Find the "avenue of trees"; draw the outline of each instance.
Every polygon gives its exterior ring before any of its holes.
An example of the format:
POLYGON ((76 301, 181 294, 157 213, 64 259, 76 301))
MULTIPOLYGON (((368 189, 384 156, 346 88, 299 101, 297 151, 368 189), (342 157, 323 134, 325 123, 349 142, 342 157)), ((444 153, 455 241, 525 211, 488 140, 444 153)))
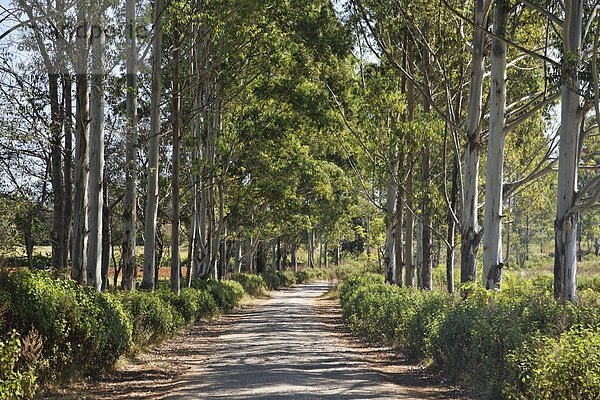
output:
POLYGON ((108 273, 113 264, 123 290, 154 289, 163 260, 170 262, 170 286, 177 293, 195 278, 221 278, 230 272, 298 268, 300 248, 306 251, 308 267, 339 263, 343 254, 364 255, 381 265, 389 283, 431 290, 433 268, 445 264, 448 291, 455 292, 455 282, 480 282, 486 289, 501 289, 503 267, 522 263, 537 249, 554 257, 554 297, 575 301, 577 262, 600 235, 600 92, 598 84, 599 2, 595 0, 493 0, 418 2, 395 0, 302 1, 298 0, 68 0, 36 1, 14 0, 3 12, 0 81, 0 142, 2 251, 23 247, 29 266, 35 266, 34 245, 50 244, 52 269, 99 291, 118 281, 108 273))

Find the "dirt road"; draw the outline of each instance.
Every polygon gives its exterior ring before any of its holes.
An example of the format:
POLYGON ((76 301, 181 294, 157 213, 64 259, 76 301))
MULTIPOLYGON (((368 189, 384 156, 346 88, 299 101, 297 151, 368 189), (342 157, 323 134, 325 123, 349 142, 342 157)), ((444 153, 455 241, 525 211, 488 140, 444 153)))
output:
POLYGON ((344 334, 336 302, 318 299, 328 288, 327 283, 316 283, 274 293, 273 297, 247 309, 243 309, 222 318, 213 328, 195 329, 178 342, 167 344, 148 356, 148 360, 140 362, 141 370, 126 372, 93 389, 88 387, 88 394, 77 398, 178 399, 340 399, 459 399, 456 394, 438 385, 432 385, 432 378, 424 378, 420 369, 403 365, 401 360, 392 360, 384 349, 366 348, 344 334), (154 367, 143 367, 145 363, 154 367))

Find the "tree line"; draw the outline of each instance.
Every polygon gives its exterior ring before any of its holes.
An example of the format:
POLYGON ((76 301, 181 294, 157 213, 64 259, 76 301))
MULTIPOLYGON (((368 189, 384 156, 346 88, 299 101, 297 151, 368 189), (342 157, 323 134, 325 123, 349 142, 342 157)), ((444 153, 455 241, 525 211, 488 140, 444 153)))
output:
POLYGON ((68 270, 76 281, 103 291, 109 284, 109 263, 122 273, 121 288, 134 290, 141 264, 141 288, 153 291, 164 254, 170 252, 171 286, 176 293, 194 278, 221 278, 229 271, 297 267, 299 247, 306 248, 308 265, 338 261, 345 252, 377 259, 391 283, 432 289, 432 268, 445 261, 448 291, 454 292, 456 259, 460 259, 460 282, 479 281, 488 289, 500 289, 512 230, 529 246, 535 230, 543 247, 544 239, 554 234, 554 296, 574 301, 577 259, 584 236, 599 237, 597 204, 600 194, 598 131, 599 99, 597 61, 599 4, 591 0, 556 1, 478 0, 466 3, 449 0, 425 4, 395 0, 304 1, 234 0, 139 1, 93 0, 41 2, 17 0, 5 12, 9 27, 0 37, 11 42, 2 56, 3 131, 0 146, 4 185, 2 205, 11 219, 8 228, 18 230, 32 266, 36 231, 49 232, 54 270, 68 270), (184 244, 187 252, 184 272, 179 251, 184 244), (479 247, 483 247, 482 270, 478 271, 479 247), (135 253, 143 245, 143 259, 135 253), (118 263, 113 248, 120 247, 118 263))

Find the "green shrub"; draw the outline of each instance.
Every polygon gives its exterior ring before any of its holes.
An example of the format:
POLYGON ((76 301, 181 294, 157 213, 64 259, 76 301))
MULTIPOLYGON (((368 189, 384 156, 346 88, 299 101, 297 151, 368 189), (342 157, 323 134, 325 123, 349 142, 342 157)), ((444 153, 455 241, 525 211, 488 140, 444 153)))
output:
POLYGON ((55 279, 47 273, 23 270, 13 273, 3 273, 0 277, 0 295, 5 301, 8 326, 23 334, 29 332, 32 327, 43 337, 44 343, 42 358, 44 362, 38 370, 42 382, 77 375, 94 374, 112 365, 117 358, 128 350, 131 343, 131 323, 118 301, 111 297, 80 286, 70 280, 62 278, 55 279))
POLYGON ((120 293, 120 298, 125 309, 131 317, 133 324, 133 340, 136 345, 143 347, 152 342, 159 341, 176 330, 179 326, 183 325, 183 316, 172 306, 170 297, 166 292, 156 293, 141 291, 133 291, 135 292, 120 293))
POLYGON ((228 311, 238 306, 244 294, 244 289, 238 282, 232 281, 201 280, 200 280, 192 280, 192 287, 196 289, 204 289, 211 293, 218 307, 223 310, 228 311))
POLYGON ((600 392, 600 329, 590 330, 581 330, 573 329, 561 335, 558 339, 549 337, 541 337, 529 341, 523 346, 509 355, 510 370, 513 374, 504 387, 504 395, 511 399, 538 399, 542 400, 563 399, 597 399, 600 392))
POLYGON ((9 335, 6 340, 0 340, 0 400, 10 400, 29 399, 33 398, 37 389, 37 385, 34 367, 29 363, 34 360, 26 360, 22 353, 23 345, 19 334, 13 330, 9 335))
POLYGON ((525 393, 522 398, 537 398, 535 385, 543 385, 543 379, 554 380, 554 369, 565 375, 555 382, 557 392, 565 394, 553 398, 589 398, 587 394, 597 392, 598 360, 597 337, 590 334, 572 334, 570 330, 575 326, 579 327, 577 331, 598 333, 600 329, 600 294, 591 290, 580 292, 577 304, 556 302, 549 288, 532 280, 507 279, 503 292, 486 291, 474 285, 467 285, 460 291, 467 297, 456 298, 444 293, 401 288, 383 283, 383 275, 362 273, 346 279, 340 286, 340 299, 344 320, 351 331, 400 350, 411 359, 429 361, 456 382, 465 384, 485 397, 496 399, 509 384, 520 387, 511 392, 512 397, 518 397, 515 393, 525 393), (557 343, 565 349, 565 357, 555 359, 555 364, 539 360, 544 365, 556 365, 552 371, 544 373, 534 361, 536 350, 549 352, 557 343), (589 351, 577 353, 576 344, 566 343, 572 335, 577 346, 596 347, 595 360, 589 351), (537 383, 518 384, 535 369, 540 374, 537 383), (594 369, 582 369, 580 364, 585 362, 588 357, 594 369), (544 338, 536 344, 526 347, 531 337, 544 338), (578 379, 585 379, 578 387, 578 379), (563 388, 570 388, 568 393, 563 388))
POLYGON ((246 293, 253 297, 260 297, 266 295, 267 287, 264 280, 262 276, 253 274, 243 273, 236 273, 231 276, 231 280, 235 281, 241 284, 243 288, 246 293))
POLYGON ((277 271, 273 272, 269 271, 261 275, 266 285, 269 290, 277 290, 286 287, 290 287, 296 284, 296 275, 291 271, 277 271))

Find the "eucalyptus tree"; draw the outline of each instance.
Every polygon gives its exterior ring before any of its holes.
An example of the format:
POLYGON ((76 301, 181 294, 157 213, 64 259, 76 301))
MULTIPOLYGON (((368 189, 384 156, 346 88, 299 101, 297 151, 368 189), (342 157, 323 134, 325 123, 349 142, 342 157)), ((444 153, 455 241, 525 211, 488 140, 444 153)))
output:
POLYGON ((127 115, 126 154, 125 170, 126 178, 123 216, 124 230, 122 247, 123 271, 122 287, 126 290, 131 290, 135 288, 136 268, 136 255, 137 187, 137 167, 138 137, 138 78, 137 25, 136 0, 126 0, 126 37, 127 41, 126 54, 126 72, 127 90, 126 111, 127 115))
POLYGON ((164 0, 156 0, 154 4, 153 21, 152 52, 152 69, 150 125, 147 176, 147 192, 145 212, 144 237, 144 263, 142 289, 153 290, 155 285, 157 220, 159 189, 159 157, 161 133, 161 110, 162 76, 161 72, 162 64, 162 50, 164 7, 164 0))

